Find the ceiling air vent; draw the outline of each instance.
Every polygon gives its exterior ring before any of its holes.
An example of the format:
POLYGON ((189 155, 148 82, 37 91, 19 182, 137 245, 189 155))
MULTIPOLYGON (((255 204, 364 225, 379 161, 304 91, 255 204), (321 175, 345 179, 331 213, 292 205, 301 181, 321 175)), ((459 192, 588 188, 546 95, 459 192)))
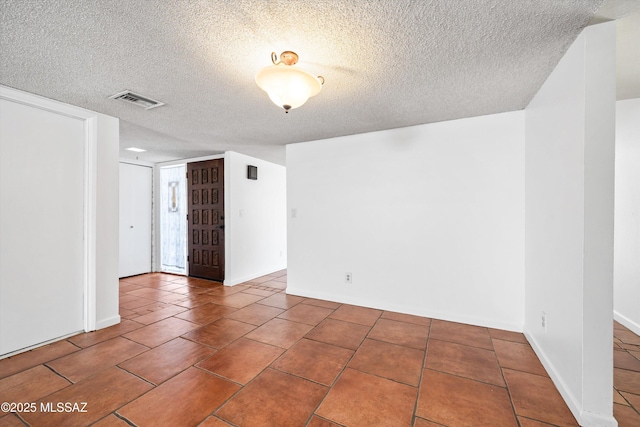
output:
POLYGON ((119 100, 139 106, 148 110, 157 107, 165 105, 165 103, 151 99, 151 98, 140 95, 130 91, 124 91, 113 95, 108 98, 119 100))

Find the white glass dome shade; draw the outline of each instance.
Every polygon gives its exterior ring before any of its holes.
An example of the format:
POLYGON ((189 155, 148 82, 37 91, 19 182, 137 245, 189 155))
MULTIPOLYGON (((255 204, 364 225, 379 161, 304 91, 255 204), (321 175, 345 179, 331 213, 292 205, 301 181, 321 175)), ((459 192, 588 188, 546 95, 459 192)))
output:
POLYGON ((322 87, 324 80, 320 75, 318 77, 292 66, 297 62, 297 55, 292 52, 284 52, 281 56, 281 61, 276 63, 275 58, 275 53, 271 54, 274 65, 268 66, 260 70, 256 75, 255 79, 258 86, 266 92, 274 104, 285 109, 286 113, 290 109, 298 108, 306 102, 309 98, 318 94, 322 87))

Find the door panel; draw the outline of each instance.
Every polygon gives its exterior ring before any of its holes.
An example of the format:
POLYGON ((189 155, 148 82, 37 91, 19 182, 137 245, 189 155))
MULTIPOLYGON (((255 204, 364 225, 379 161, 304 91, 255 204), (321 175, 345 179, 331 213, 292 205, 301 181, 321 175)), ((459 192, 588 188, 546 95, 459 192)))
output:
POLYGON ((84 121, 49 111, 2 99, 0 105, 0 356, 83 330, 84 326, 84 262, 85 142, 84 121))
POLYGON ((152 171, 150 167, 134 165, 120 162, 120 217, 119 234, 120 238, 119 277, 125 277, 151 272, 151 245, 152 195, 152 171))
POLYGON ((224 281, 224 159, 218 159, 187 164, 188 224, 188 253, 189 275, 220 281, 224 281))

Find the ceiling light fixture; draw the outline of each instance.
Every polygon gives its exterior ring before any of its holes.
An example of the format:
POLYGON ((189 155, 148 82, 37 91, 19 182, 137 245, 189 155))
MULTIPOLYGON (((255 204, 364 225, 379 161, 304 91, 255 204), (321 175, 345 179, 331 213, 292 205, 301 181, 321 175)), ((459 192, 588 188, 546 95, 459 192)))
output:
POLYGON ((139 148, 133 147, 128 147, 130 148, 126 148, 126 150, 139 153, 144 152, 147 150, 139 148))
POLYGON ((281 53, 279 62, 275 52, 272 52, 271 57, 273 64, 262 69, 257 73, 255 79, 258 86, 266 92, 271 100, 278 106, 283 108, 287 114, 290 109, 299 107, 305 103, 309 98, 319 93, 324 83, 324 78, 321 76, 315 76, 309 73, 293 67, 298 61, 298 55, 294 52, 290 51, 286 51, 281 53))

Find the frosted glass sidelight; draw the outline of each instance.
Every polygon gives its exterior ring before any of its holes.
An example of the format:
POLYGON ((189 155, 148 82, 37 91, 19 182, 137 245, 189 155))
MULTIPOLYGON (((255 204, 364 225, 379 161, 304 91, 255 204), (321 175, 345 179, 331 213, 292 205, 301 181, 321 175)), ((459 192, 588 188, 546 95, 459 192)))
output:
POLYGON ((161 271, 182 274, 186 274, 186 235, 187 231, 186 218, 186 198, 185 165, 179 165, 160 169, 160 194, 161 198, 160 205, 161 213, 160 217, 161 233, 161 271))

